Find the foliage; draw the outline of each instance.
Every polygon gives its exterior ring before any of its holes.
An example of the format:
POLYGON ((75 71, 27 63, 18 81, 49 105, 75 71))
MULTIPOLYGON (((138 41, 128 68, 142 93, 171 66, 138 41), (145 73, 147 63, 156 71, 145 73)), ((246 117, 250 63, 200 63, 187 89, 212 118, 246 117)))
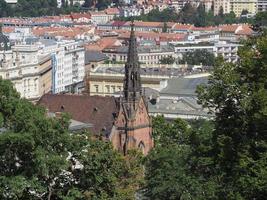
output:
POLYGON ((147 197, 151 199, 210 199, 215 200, 223 199, 236 200, 265 199, 267 192, 267 129, 267 81, 266 77, 267 71, 267 33, 263 32, 261 36, 249 39, 239 51, 240 60, 236 63, 224 63, 221 58, 216 62, 215 69, 207 85, 198 88, 199 102, 205 107, 215 114, 214 121, 194 121, 189 124, 182 120, 176 120, 172 122, 166 122, 163 117, 153 118, 153 135, 156 147, 150 153, 144 162, 146 166, 144 192, 147 197))
POLYGON ((190 126, 185 120, 177 119, 171 123, 164 120, 163 116, 160 116, 153 119, 153 135, 156 147, 153 149, 145 160, 146 171, 144 191, 145 196, 151 199, 213 199, 216 188, 210 172, 213 168, 212 161, 209 157, 211 150, 212 133, 213 127, 211 122, 201 121, 200 125, 195 124, 190 126))
POLYGON ((13 12, 10 6, 10 5, 7 4, 5 0, 0 0, 0 17, 12 16, 13 14, 13 12))
POLYGON ((66 199, 70 200, 79 199, 134 199, 134 194, 143 180, 143 175, 141 163, 142 156, 137 152, 132 152, 126 157, 113 150, 111 144, 107 142, 92 139, 87 132, 71 134, 68 130, 69 122, 69 117, 63 114, 61 118, 50 118, 46 117, 45 110, 32 104, 26 100, 20 98, 10 82, 0 79, 0 118, 1 122, 0 147, 0 199, 66 199))
POLYGON ((214 66, 215 62, 215 57, 213 53, 209 52, 206 50, 196 50, 192 52, 187 52, 183 54, 183 59, 179 62, 183 64, 186 63, 192 65, 199 65, 201 64, 205 66, 214 66))
POLYGON ((214 148, 214 162, 216 166, 216 175, 220 181, 219 189, 216 195, 223 196, 227 199, 264 199, 267 193, 267 181, 266 177, 267 171, 267 142, 266 125, 267 119, 267 90, 266 86, 267 58, 267 34, 265 33, 257 38, 251 38, 239 51, 240 60, 237 64, 219 62, 207 86, 199 88, 199 98, 201 103, 216 114, 215 123, 215 131, 213 132, 214 148))
POLYGON ((261 26, 265 26, 266 28, 267 24, 267 11, 263 12, 260 12, 256 14, 255 20, 255 24, 257 24, 261 26))
POLYGON ((162 64, 173 64, 175 62, 175 58, 171 56, 166 57, 162 58, 160 60, 161 65, 162 64))
MULTIPOLYGON (((211 26, 222 24, 229 24, 238 23, 240 19, 236 17, 234 13, 232 12, 228 14, 224 14, 222 13, 216 16, 214 16, 213 11, 205 12, 205 8, 203 4, 200 4, 197 8, 193 7, 190 3, 187 3, 179 13, 178 13, 173 9, 168 8, 162 11, 155 9, 148 13, 137 17, 134 17, 135 20, 148 21, 170 22, 173 22, 189 24, 193 24, 198 27, 211 26)), ((119 20, 124 20, 129 22, 130 18, 119 18, 119 20)), ((248 22, 243 19, 242 18, 243 22, 248 22)))

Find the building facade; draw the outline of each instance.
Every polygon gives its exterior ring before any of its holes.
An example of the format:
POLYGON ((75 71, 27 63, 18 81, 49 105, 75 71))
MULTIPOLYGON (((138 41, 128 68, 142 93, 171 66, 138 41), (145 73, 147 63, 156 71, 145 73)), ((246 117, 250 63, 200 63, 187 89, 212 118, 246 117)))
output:
POLYGON ((247 10, 250 14, 255 14, 257 11, 257 0, 214 0, 214 14, 217 15, 219 14, 221 8, 223 9, 223 13, 229 13, 232 11, 234 12, 236 16, 240 16, 243 10, 247 10))
POLYGON ((51 91, 52 83, 52 74, 51 59, 50 55, 42 55, 38 54, 38 48, 33 46, 25 45, 17 45, 10 50, 1 55, 3 59, 0 66, 0 75, 3 79, 7 79, 11 81, 18 92, 20 93, 21 97, 34 101, 38 100, 42 95, 46 93, 51 91))
POLYGON ((257 10, 258 12, 262 12, 267 11, 267 0, 258 0, 257 3, 257 10))

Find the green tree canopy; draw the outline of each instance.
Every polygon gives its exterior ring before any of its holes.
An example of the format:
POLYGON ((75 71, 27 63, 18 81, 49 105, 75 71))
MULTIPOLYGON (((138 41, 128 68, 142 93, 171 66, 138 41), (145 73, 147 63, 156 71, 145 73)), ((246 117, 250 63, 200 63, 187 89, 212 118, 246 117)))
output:
POLYGON ((70 200, 83 199, 134 199, 134 194, 142 180, 141 154, 137 152, 131 152, 126 158, 114 150, 109 142, 92 139, 88 132, 71 134, 68 130, 69 122, 69 117, 63 114, 61 118, 50 118, 46 116, 45 110, 32 104, 24 99, 20 99, 19 95, 15 90, 10 82, 0 79, 0 172, 0 199, 6 200, 25 199, 66 199, 70 200))
POLYGON ((215 62, 215 57, 213 53, 209 52, 208 51, 204 49, 205 50, 196 50, 191 52, 187 52, 183 54, 183 57, 181 61, 180 62, 184 64, 185 63, 192 65, 199 65, 201 64, 205 66, 214 66, 215 62))
POLYGON ((265 32, 262 36, 248 40, 239 52, 240 60, 237 64, 219 62, 216 66, 214 72, 209 81, 209 85, 199 89, 199 101, 206 107, 215 112, 216 116, 215 121, 215 130, 213 133, 214 147, 214 160, 216 167, 216 175, 219 179, 220 187, 216 195, 223 196, 227 199, 264 199, 267 193, 267 180, 266 176, 267 172, 267 136, 266 132, 267 122, 267 116, 266 112, 267 106, 267 84, 266 80, 267 64, 267 36, 265 32))

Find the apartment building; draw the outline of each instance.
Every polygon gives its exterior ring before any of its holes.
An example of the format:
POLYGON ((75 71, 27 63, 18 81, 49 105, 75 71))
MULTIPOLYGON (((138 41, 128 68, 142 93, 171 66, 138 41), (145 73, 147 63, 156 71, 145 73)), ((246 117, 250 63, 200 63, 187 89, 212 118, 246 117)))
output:
POLYGON ((0 76, 5 79, 9 79, 13 82, 15 87, 22 97, 33 100, 37 99, 42 95, 50 91, 54 93, 58 93, 65 92, 65 87, 68 85, 74 84, 79 81, 83 80, 85 74, 84 53, 84 48, 79 47, 79 43, 72 41, 59 41, 59 42, 52 40, 38 40, 38 42, 29 44, 18 44, 12 47, 12 49, 7 51, 0 51, 0 76))
POLYGON ((243 10, 247 10, 249 13, 254 14, 257 12, 257 0, 214 0, 214 14, 217 15, 219 14, 221 8, 223 9, 223 13, 229 13, 232 11, 234 12, 236 16, 240 16, 243 10))
POLYGON ((220 56, 222 56, 226 62, 235 62, 238 60, 238 56, 237 54, 239 45, 240 47, 241 45, 240 44, 225 42, 227 41, 220 41, 222 42, 214 43, 207 43, 209 42, 193 44, 192 43, 186 44, 179 44, 175 45, 174 49, 177 56, 178 57, 182 58, 183 54, 187 53, 188 52, 192 52, 198 50, 205 50, 215 55, 215 57, 220 56))
POLYGON ((49 52, 51 56, 52 62, 53 81, 52 88, 52 92, 55 93, 60 93, 65 92, 65 88, 66 86, 74 84, 84 79, 85 73, 85 62, 84 56, 85 52, 84 48, 80 47, 78 42, 72 41, 60 41, 46 49, 45 47, 43 50, 45 52, 49 52))
POLYGON ((247 10, 249 13, 254 14, 257 12, 257 0, 231 0, 230 3, 230 11, 232 11, 237 15, 235 16, 240 16, 243 10, 247 10))
MULTIPOLYGON (((73 5, 77 4, 82 5, 85 3, 85 0, 72 0, 73 5)), ((62 5, 62 0, 57 0, 57 5, 59 9, 62 5)), ((71 2, 71 0, 64 0, 68 2, 69 5, 71 2)))
POLYGON ((258 12, 262 12, 267 11, 267 0, 257 0, 257 10, 258 12))
MULTIPOLYGON (((90 72, 89 78, 87 79, 90 90, 90 95, 111 96, 118 95, 122 94, 123 89, 124 75, 124 69, 123 65, 119 66, 115 67, 116 66, 109 67, 101 66, 96 69, 95 70, 90 72)), ((155 90, 159 90, 165 87, 167 82, 167 79, 169 79, 169 76, 157 73, 159 72, 154 70, 156 69, 141 69, 141 78, 142 86, 145 88, 151 88, 155 90)))
POLYGON ((2 58, 0 64, 0 75, 3 79, 7 79, 12 81, 16 90, 20 93, 21 97, 26 98, 33 101, 37 100, 44 94, 51 91, 52 81, 52 75, 51 58, 49 54, 45 54, 41 55, 38 52, 38 47, 30 45, 15 45, 11 50, 1 53, 0 57, 2 58))
POLYGON ((11 4, 15 4, 19 1, 17 0, 4 0, 7 2, 5 3, 11 4))
MULTIPOLYGON (((171 56, 175 57, 174 49, 170 46, 165 45, 163 46, 157 46, 153 45, 155 46, 139 46, 137 50, 138 54, 139 62, 146 64, 156 64, 160 63, 160 60, 169 56, 171 56)), ((110 61, 117 62, 126 62, 127 60, 127 53, 128 47, 124 46, 119 47, 104 49, 102 52, 108 56, 110 61)))
POLYGON ((221 7, 223 9, 223 13, 230 13, 230 0, 214 0, 214 15, 218 15, 220 12, 221 7))

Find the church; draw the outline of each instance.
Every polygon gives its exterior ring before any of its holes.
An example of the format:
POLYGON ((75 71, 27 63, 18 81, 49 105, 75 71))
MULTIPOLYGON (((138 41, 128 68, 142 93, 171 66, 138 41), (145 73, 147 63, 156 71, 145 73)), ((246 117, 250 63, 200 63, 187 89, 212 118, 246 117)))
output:
POLYGON ((60 113, 65 112, 70 114, 72 119, 80 123, 87 124, 90 131, 94 134, 99 135, 103 138, 110 141, 114 148, 125 154, 131 149, 140 149, 145 156, 153 147, 152 128, 152 122, 148 112, 148 107, 145 98, 142 93, 142 89, 140 73, 140 66, 137 53, 137 44, 134 29, 134 25, 132 24, 130 37, 127 62, 125 65, 125 72, 123 94, 120 98, 96 96, 82 95, 58 94, 46 94, 39 100, 38 104, 46 108, 49 113, 60 113))

